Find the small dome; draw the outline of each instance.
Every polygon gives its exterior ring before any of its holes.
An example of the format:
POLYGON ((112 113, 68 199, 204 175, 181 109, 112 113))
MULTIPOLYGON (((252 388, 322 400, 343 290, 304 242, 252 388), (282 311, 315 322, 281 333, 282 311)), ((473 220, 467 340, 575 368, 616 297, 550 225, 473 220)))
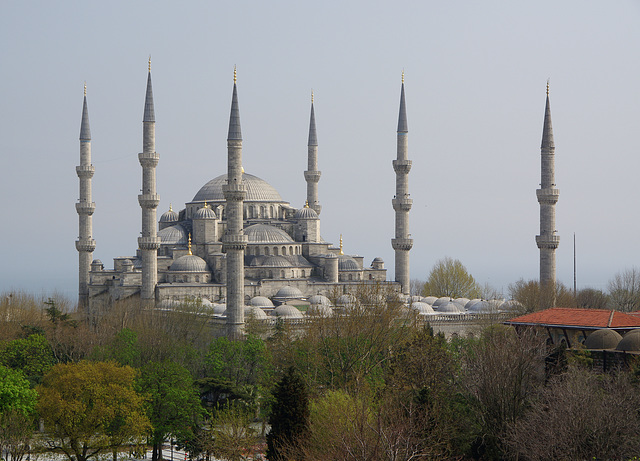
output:
POLYGON ((453 301, 460 305, 463 309, 466 308, 466 304, 470 301, 468 298, 459 297, 461 298, 457 298, 453 301))
POLYGON ((355 298, 352 294, 348 293, 342 295, 338 297, 336 301, 336 305, 341 307, 348 306, 354 303, 355 303, 355 298))
POLYGON ((226 304, 213 304, 213 311, 214 315, 224 315, 224 314, 226 311, 226 304))
POLYGON ((171 205, 169 209, 169 210, 161 215, 159 222, 162 223, 172 223, 177 222, 179 221, 179 217, 178 213, 172 210, 171 205))
POLYGON ((374 263, 384 263, 384 260, 380 257, 375 257, 373 260, 374 263))
POLYGON ((274 306, 272 302, 269 298, 262 296, 255 296, 257 297, 253 297, 250 301, 250 305, 253 306, 263 308, 273 308, 274 306))
POLYGON ((586 349, 615 349, 623 338, 617 331, 605 328, 604 329, 600 329, 593 332, 586 338, 584 345, 586 349))
POLYGON ((285 258, 281 256, 276 256, 272 255, 265 258, 262 262, 261 266, 278 267, 292 267, 292 264, 285 258))
POLYGON ((268 319, 267 318, 267 314, 259 307, 255 306, 251 305, 253 306, 245 306, 244 311, 245 320, 248 318, 252 318, 256 320, 268 319))
POLYGON ((318 219, 318 216, 316 212, 311 208, 307 206, 304 207, 300 209, 299 209, 295 212, 294 217, 296 219, 318 219))
POLYGON ((409 307, 413 310, 417 311, 418 314, 422 314, 427 315, 435 314, 435 312, 432 307, 428 304, 423 302, 413 302, 409 307))
POLYGON ((213 307, 213 305, 210 300, 209 300, 206 298, 197 298, 197 302, 198 300, 202 306, 207 307, 213 307))
POLYGON ((634 329, 625 334, 622 339, 617 345, 616 350, 620 351, 631 352, 640 352, 640 329, 634 329))
POLYGON ((294 241, 284 230, 265 224, 255 224, 244 229, 244 232, 250 243, 293 243, 294 241))
POLYGON ((339 271, 359 271, 360 268, 355 260, 351 257, 347 255, 340 255, 338 264, 339 268, 339 271))
POLYGON ((411 295, 409 301, 412 302, 421 302, 422 298, 422 297, 417 295, 413 295, 412 297, 411 295))
POLYGON ((285 286, 279 289, 274 298, 285 299, 299 299, 303 297, 302 292, 297 288, 290 286, 285 286))
POLYGON ((216 219, 217 217, 215 211, 208 205, 197 210, 194 216, 194 219, 200 219, 198 220, 207 219, 216 219))
POLYGON ((467 302, 468 303, 464 306, 466 310, 471 310, 471 307, 476 303, 483 301, 484 300, 477 298, 475 298, 471 300, 467 302))
POLYGON ((331 301, 326 296, 320 295, 315 295, 308 298, 308 302, 312 305, 318 305, 331 306, 331 301))
POLYGON ((486 313, 491 312, 493 306, 487 301, 483 300, 475 300, 468 302, 466 306, 466 310, 471 313, 486 313))
POLYGON ((310 315, 322 317, 329 317, 333 315, 333 311, 331 307, 327 305, 321 304, 311 304, 307 311, 307 314, 310 315))
POLYGON ((303 318, 302 312, 295 307, 287 304, 282 304, 274 309, 273 314, 280 318, 303 318))
POLYGON ((449 297, 441 297, 437 299, 432 303, 433 308, 438 307, 441 305, 446 304, 453 301, 453 299, 449 297))
POLYGON ((429 297, 424 297, 420 300, 423 302, 433 305, 438 298, 434 296, 427 296, 429 297))
POLYGON ((102 265, 103 264, 101 260, 99 259, 94 259, 92 262, 92 264, 98 264, 102 265))
POLYGON ((160 238, 161 244, 170 245, 186 245, 188 240, 188 235, 184 228, 180 225, 176 225, 167 227, 159 231, 157 235, 160 238))
POLYGON ((463 312, 463 308, 456 303, 451 301, 449 302, 438 306, 438 313, 458 314, 463 312))
POLYGON ((170 266, 169 270, 173 272, 204 272, 209 271, 207 263, 201 258, 195 255, 184 255, 179 258, 170 266))

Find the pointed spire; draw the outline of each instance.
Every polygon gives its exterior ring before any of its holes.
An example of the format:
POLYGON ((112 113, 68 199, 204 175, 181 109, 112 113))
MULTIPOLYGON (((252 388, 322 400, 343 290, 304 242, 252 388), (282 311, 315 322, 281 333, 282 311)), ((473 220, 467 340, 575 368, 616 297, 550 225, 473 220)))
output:
POLYGON ((555 149, 552 125, 550 108, 549 95, 549 81, 547 81, 546 105, 545 109, 544 124, 543 131, 541 149, 555 149))
POLYGON ((237 84, 236 86, 237 78, 236 68, 234 65, 234 82, 232 100, 231 111, 229 125, 228 140, 242 140, 242 139, 239 110, 237 92, 237 84))
POLYGON ((308 146, 318 146, 315 118, 314 105, 314 95, 312 90, 311 99, 311 110, 309 130, 308 146))
POLYGON ((152 87, 151 76, 151 57, 149 57, 148 74, 147 86, 146 93, 145 103, 144 114, 143 122, 155 122, 155 115, 154 108, 152 87))
POLYGON ((86 82, 84 88, 84 96, 82 118, 80 134, 79 140, 84 141, 91 141, 91 136, 89 120, 87 103, 86 90, 86 82))
POLYGON ((408 128, 407 121, 405 101, 404 80, 404 70, 402 73, 402 79, 401 94, 399 114, 398 125, 397 132, 404 132, 404 133, 408 132, 408 128))

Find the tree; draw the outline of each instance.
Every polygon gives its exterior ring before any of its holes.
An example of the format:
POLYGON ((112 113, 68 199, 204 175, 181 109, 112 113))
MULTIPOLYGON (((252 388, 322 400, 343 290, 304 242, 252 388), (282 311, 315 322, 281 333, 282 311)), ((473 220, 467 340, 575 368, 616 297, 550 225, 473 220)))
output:
POLYGON ((290 458, 283 456, 300 452, 307 443, 309 435, 309 401, 306 386, 293 366, 289 368, 276 386, 274 393, 274 401, 271 413, 268 420, 272 428, 267 436, 267 458, 271 461, 283 461, 290 458))
POLYGON ((11 410, 15 410, 23 414, 30 414, 34 410, 37 398, 37 392, 30 388, 29 383, 22 372, 18 370, 14 370, 0 365, 0 412, 4 413, 11 410))
POLYGON ((210 422, 211 426, 211 436, 213 440, 211 453, 217 458, 230 461, 241 461, 247 459, 246 455, 252 453, 259 440, 256 430, 251 427, 252 417, 251 413, 245 408, 243 408, 239 405, 230 405, 217 411, 210 422))
POLYGON ((54 365, 55 361, 52 349, 45 337, 39 334, 34 334, 25 339, 18 339, 11 341, 5 341, 0 343, 0 364, 17 370, 21 370, 32 384, 39 383, 45 373, 54 365))
POLYGON ((37 401, 37 392, 30 388, 30 384, 21 371, 8 368, 0 365, 0 453, 8 452, 13 461, 20 461, 26 452, 33 437, 34 412, 37 401))
POLYGON ((576 305, 578 308, 591 309, 608 309, 611 300, 607 294, 600 290, 589 288, 585 288, 578 291, 576 297, 576 305))
POLYGON ((480 297, 481 289, 473 277, 459 260, 447 257, 436 262, 429 275, 428 279, 423 288, 423 296, 433 296, 442 297, 446 296, 454 298, 461 297, 472 299, 480 297))
POLYGON ((169 434, 184 442, 194 438, 193 429, 202 410, 198 394, 191 375, 185 368, 175 362, 150 362, 142 368, 137 384, 139 390, 148 396, 147 414, 153 426, 152 437, 153 452, 152 461, 162 460, 162 444, 169 434))
POLYGON ((53 451, 62 453, 71 461, 86 461, 101 454, 116 450, 125 443, 142 443, 142 437, 148 433, 151 427, 149 421, 144 412, 144 398, 134 390, 135 370, 127 366, 121 367, 112 362, 84 362, 79 363, 57 364, 44 376, 42 384, 37 388, 40 397, 38 401, 38 412, 43 419, 49 435, 49 448, 53 451))
POLYGON ((640 407, 640 394, 630 381, 629 373, 621 371, 613 374, 597 374, 589 370, 570 367, 568 372, 554 377, 532 404, 532 408, 510 427, 504 439, 513 459, 530 460, 583 459, 634 459, 637 455, 640 442, 640 418, 636 409, 640 407))
POLYGON ((527 281, 521 279, 516 282, 509 285, 509 292, 511 299, 518 302, 521 308, 519 314, 529 313, 554 307, 575 307, 575 300, 571 291, 566 288, 566 286, 558 282, 550 284, 541 285, 537 280, 531 280, 527 281))
POLYGON ((620 311, 629 312, 640 310, 640 269, 634 267, 618 273, 609 281, 608 288, 610 298, 614 307, 620 311))

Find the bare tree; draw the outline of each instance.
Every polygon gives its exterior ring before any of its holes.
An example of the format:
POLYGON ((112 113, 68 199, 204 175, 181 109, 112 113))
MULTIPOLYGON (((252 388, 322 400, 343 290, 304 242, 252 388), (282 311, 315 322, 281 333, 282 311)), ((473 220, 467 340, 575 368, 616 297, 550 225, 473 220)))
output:
POLYGON ((637 267, 632 267, 616 274, 609 282, 608 286, 609 294, 613 305, 617 310, 628 312, 640 310, 640 271, 637 267))
POLYGON ((527 281, 521 279, 516 282, 509 285, 509 293, 511 298, 519 303, 522 307, 520 314, 524 314, 554 307, 575 307, 575 300, 572 293, 566 286, 559 282, 541 285, 537 280, 531 280, 527 281))
POLYGON ((584 288, 586 289, 579 290, 576 296, 576 305, 578 308, 591 309, 607 309, 610 304, 610 297, 605 293, 603 291, 591 288, 584 288))
POLYGON ((640 418, 636 410, 640 407, 640 394, 632 384, 627 373, 601 375, 585 369, 571 368, 567 373, 554 377, 533 404, 531 410, 509 427, 504 440, 511 455, 520 460, 592 459, 632 459, 637 455, 640 442, 640 418))

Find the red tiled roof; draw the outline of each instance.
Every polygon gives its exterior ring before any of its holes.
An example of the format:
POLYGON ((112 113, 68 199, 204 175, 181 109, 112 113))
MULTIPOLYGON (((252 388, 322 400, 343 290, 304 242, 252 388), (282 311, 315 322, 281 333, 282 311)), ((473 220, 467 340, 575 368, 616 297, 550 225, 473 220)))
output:
POLYGON ((580 327, 591 328, 640 328, 640 318, 636 316, 616 311, 597 309, 557 308, 552 308, 542 311, 536 312, 511 319, 504 323, 515 324, 554 326, 580 327))

